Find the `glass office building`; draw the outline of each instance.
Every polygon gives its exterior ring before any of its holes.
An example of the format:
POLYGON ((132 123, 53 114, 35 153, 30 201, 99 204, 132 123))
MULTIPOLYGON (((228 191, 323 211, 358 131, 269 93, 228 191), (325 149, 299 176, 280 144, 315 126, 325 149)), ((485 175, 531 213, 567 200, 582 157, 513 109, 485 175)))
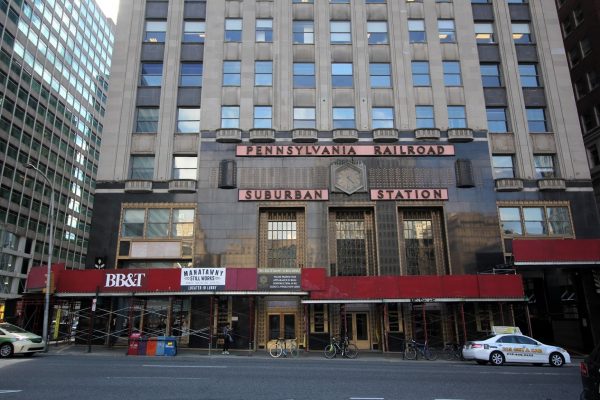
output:
POLYGON ((93 0, 0 0, 0 175, 1 179, 0 218, 0 304, 7 319, 15 313, 13 299, 19 298, 23 292, 29 267, 47 263, 51 196, 55 195, 53 263, 63 263, 74 269, 83 268, 86 258, 94 199, 95 185, 106 105, 110 66, 114 36, 114 23, 106 18, 93 0), (41 172, 25 168, 30 163, 41 172))

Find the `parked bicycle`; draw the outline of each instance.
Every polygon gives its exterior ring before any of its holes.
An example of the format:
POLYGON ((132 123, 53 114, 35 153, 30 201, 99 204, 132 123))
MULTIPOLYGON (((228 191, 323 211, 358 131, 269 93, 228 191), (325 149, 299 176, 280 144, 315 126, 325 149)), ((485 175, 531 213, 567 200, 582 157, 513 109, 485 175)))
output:
POLYGON ((456 360, 462 360, 464 359, 462 355, 462 347, 460 344, 454 343, 446 343, 442 351, 444 359, 449 361, 456 360))
POLYGON ((289 357, 295 358, 299 356, 299 349, 295 338, 291 339, 277 338, 279 339, 271 340, 267 345, 270 356, 274 358, 285 357, 291 356, 289 357))
POLYGON ((324 354, 327 359, 335 358, 337 354, 339 354, 346 358, 355 359, 358 355, 358 351, 357 347, 353 344, 349 343, 348 337, 345 337, 343 341, 341 341, 335 337, 331 337, 330 342, 324 349, 324 354))
POLYGON ((410 360, 416 360, 419 356, 426 359, 431 361, 436 360, 438 356, 437 352, 433 349, 429 347, 427 341, 424 343, 419 343, 412 339, 406 343, 404 354, 404 358, 410 360))

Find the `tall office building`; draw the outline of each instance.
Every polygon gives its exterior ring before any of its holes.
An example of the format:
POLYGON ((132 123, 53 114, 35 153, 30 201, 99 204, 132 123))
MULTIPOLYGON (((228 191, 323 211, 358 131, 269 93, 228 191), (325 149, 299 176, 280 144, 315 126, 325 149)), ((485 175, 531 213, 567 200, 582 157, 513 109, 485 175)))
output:
POLYGON ((563 35, 565 48, 568 60, 585 144, 590 164, 592 180, 598 206, 600 209, 600 26, 600 5, 597 1, 587 0, 557 0, 559 20, 563 35))
POLYGON ((0 223, 0 319, 15 317, 15 301, 23 292, 28 270, 31 266, 46 264, 48 255, 51 196, 55 196, 55 207, 53 263, 65 263, 71 268, 82 268, 85 262, 93 207, 93 196, 106 103, 113 39, 114 23, 106 19, 93 0, 0 0, 0 170, 1 174, 0 223), (25 168, 29 163, 38 170, 25 168))
POLYGON ((114 340, 136 329, 148 334, 180 336, 180 344, 203 348, 217 344, 221 326, 233 324, 237 348, 265 348, 276 338, 297 338, 305 348, 322 350, 330 335, 345 334, 362 349, 397 351, 409 337, 434 343, 472 339, 490 330, 493 325, 516 325, 540 339, 585 349, 599 335, 600 315, 589 311, 599 304, 588 264, 598 255, 599 224, 557 16, 551 0, 519 1, 292 0, 156 1, 122 2, 119 17, 86 271, 61 271, 56 295, 89 305, 93 296, 102 312, 95 320, 114 340))

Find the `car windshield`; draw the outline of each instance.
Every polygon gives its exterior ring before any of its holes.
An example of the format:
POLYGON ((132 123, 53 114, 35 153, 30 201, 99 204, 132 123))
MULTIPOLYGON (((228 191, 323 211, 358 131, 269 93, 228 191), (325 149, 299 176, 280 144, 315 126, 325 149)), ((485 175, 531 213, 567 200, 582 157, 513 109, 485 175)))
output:
POLYGON ((10 333, 28 333, 28 332, 18 327, 8 323, 0 323, 0 328, 10 333))

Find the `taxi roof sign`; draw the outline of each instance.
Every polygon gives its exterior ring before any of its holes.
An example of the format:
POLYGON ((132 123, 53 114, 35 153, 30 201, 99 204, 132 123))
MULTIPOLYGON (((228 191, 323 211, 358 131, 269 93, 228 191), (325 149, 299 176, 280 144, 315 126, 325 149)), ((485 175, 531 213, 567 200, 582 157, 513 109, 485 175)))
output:
POLYGON ((495 334, 522 334, 522 333, 519 327, 509 326, 492 326, 492 332, 495 334))

